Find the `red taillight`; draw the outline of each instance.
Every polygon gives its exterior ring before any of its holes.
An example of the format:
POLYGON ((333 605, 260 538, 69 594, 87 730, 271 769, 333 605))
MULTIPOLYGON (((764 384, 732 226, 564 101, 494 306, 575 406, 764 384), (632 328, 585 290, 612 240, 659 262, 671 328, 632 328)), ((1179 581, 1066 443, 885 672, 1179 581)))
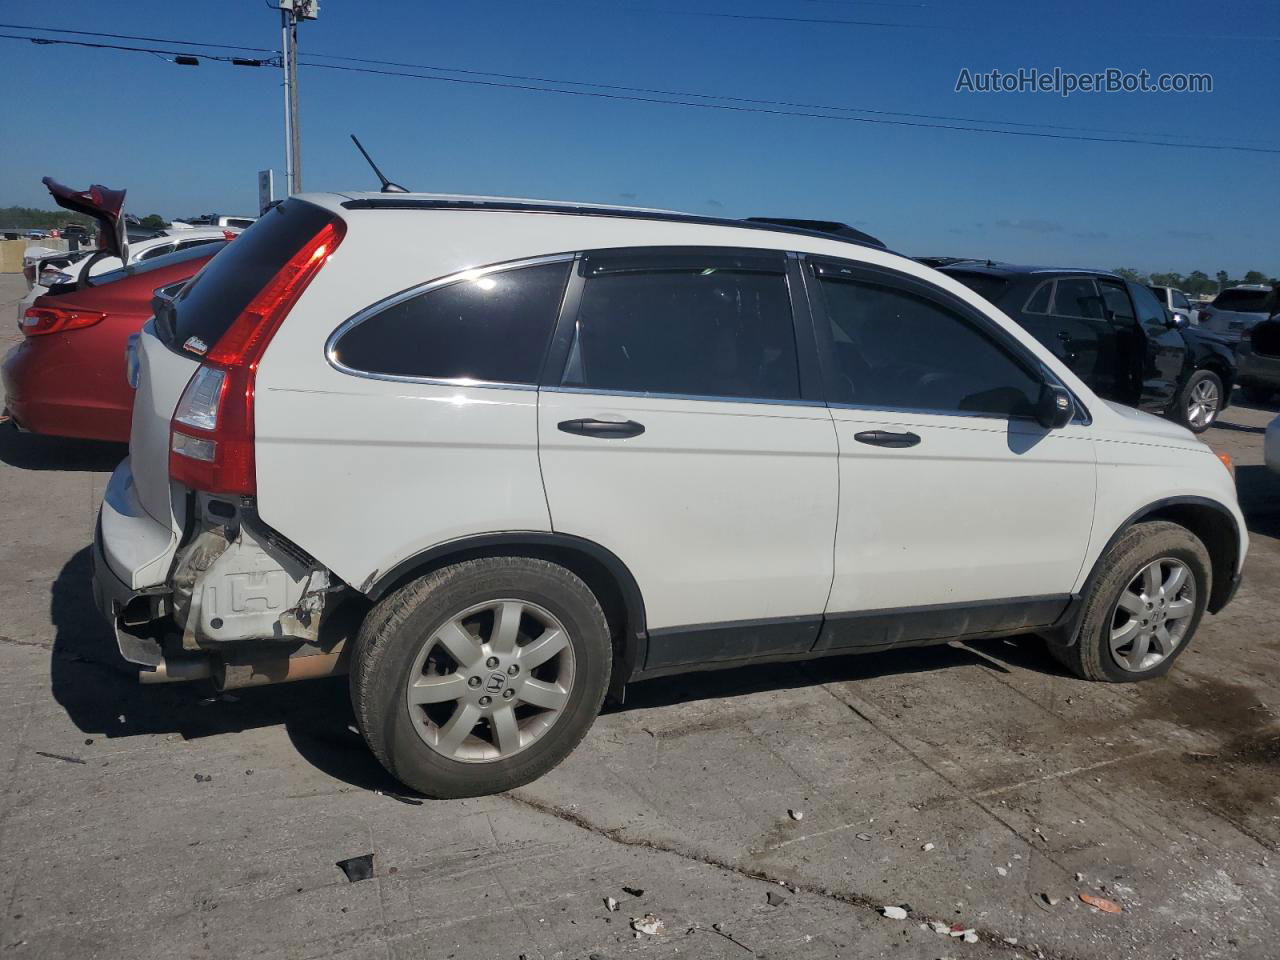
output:
POLYGON ((325 226, 289 260, 247 306, 215 344, 187 386, 172 418, 169 464, 170 478, 188 488, 214 493, 252 496, 257 491, 254 451, 254 388, 257 367, 263 353, 286 316, 345 235, 345 223, 336 219, 325 226))
POLYGON ((27 336, 34 336, 64 332, 88 327, 97 324, 107 316, 101 312, 71 308, 45 307, 31 307, 26 310, 21 323, 22 332, 27 336))

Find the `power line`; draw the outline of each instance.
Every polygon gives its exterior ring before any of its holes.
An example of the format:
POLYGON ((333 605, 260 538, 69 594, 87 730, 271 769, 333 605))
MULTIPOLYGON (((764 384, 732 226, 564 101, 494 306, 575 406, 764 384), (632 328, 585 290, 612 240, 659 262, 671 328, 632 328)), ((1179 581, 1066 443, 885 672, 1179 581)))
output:
POLYGON ((1175 143, 1130 137, 1098 137, 1019 130, 1003 130, 997 128, 837 115, 755 106, 745 106, 607 93, 601 91, 573 90, 496 81, 427 75, 334 64, 302 63, 308 67, 474 85, 574 96, 748 113, 918 128, 960 131, 1072 141, 1145 145, 1176 148, 1280 154, 1280 149, 1222 144, 1192 143, 1175 143))
MULTIPOLYGON (((663 96, 641 96, 592 90, 572 90, 549 86, 535 86, 534 83, 579 83, 575 81, 550 81, 533 78, 527 83, 428 75, 399 71, 303 61, 301 65, 314 68, 451 83, 628 102, 687 107, 734 112, 928 129, 935 129, 1069 141, 1142 145, 1175 148, 1274 154, 1280 154, 1280 148, 1248 146, 1222 143, 1173 143, 1141 137, 1106 137, 1027 130, 1012 130, 986 126, 962 126, 955 123, 935 123, 874 117, 841 116, 814 110, 871 112, 854 108, 814 106, 800 109, 780 109, 782 101, 755 101, 711 95, 654 92, 663 96), (669 98, 689 96, 708 99, 733 100, 739 103, 711 103, 669 98)), ((188 52, 51 38, 0 34, 0 38, 22 40, 40 44, 55 44, 146 53, 162 56, 191 56, 188 52)), ((243 62, 243 58, 201 53, 212 61, 243 62)), ((467 71, 416 65, 416 69, 461 73, 467 71)), ((360 62, 378 62, 328 55, 332 59, 345 59, 360 62)), ((263 48, 229 47, 234 49, 264 52, 263 48)), ((1004 123, 1000 121, 963 121, 967 123, 1004 123)), ((168 41, 196 47, 196 42, 168 41)))
MULTIPOLYGON (((687 97, 763 106, 783 107, 832 112, 863 113, 875 116, 899 117, 1044 130, 1130 135, 1130 131, 1084 126, 1012 121, 888 110, 806 102, 742 97, 730 95, 623 85, 530 75, 504 73, 446 66, 311 52, 311 57, 357 63, 520 81, 543 84, 558 84, 672 97, 687 97)), ((211 43, 204 42, 46 27, 31 27, 0 23, 0 28, 5 27, 82 35, 248 51, 280 55, 279 51, 268 48, 211 43)), ((1180 140, 1194 140, 1192 134, 1146 131, 1138 136, 1180 140)), ((1256 138, 1224 137, 1220 141, 1271 146, 1272 142, 1256 138)))
MULTIPOLYGON (((7 39, 24 40, 37 45, 68 45, 96 49, 103 49, 151 54, 166 59, 173 57, 192 57, 196 55, 186 51, 178 51, 165 49, 62 39, 24 36, 4 33, 0 33, 0 38, 7 39)), ((209 60, 246 65, 261 66, 271 61, 199 52, 198 56, 209 60)))

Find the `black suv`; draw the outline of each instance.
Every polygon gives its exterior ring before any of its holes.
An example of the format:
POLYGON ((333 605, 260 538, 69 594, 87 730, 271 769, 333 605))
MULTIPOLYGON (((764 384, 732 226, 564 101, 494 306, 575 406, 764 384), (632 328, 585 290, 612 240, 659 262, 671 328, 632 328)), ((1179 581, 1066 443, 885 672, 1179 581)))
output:
POLYGON ((1150 289, 1108 272, 1021 266, 985 261, 960 260, 939 264, 939 268, 1000 308, 1058 356, 1101 397, 1164 415, 1198 433, 1207 429, 1227 405, 1237 370, 1231 346, 1216 334, 1198 330, 1165 309, 1150 289))

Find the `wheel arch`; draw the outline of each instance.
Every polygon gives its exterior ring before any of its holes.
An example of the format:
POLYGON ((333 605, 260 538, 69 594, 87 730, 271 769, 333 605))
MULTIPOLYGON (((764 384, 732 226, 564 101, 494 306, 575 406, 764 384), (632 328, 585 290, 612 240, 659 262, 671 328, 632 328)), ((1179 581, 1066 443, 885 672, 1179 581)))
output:
POLYGON ((470 536, 438 544, 408 557, 383 573, 376 572, 358 589, 372 601, 376 602, 408 582, 452 563, 493 556, 522 556, 541 559, 563 566, 582 579, 597 597, 608 621, 614 647, 614 668, 610 687, 612 695, 621 700, 622 688, 644 661, 647 644, 647 624, 643 597, 636 579, 624 562, 611 551, 593 541, 567 534, 532 531, 513 531, 470 536))
MULTIPOLYGON (((1209 613, 1216 613, 1226 605, 1234 592, 1241 539, 1241 533, 1235 517, 1225 505, 1206 497, 1182 496, 1166 498, 1149 504, 1136 511, 1118 527, 1101 551, 1095 564, 1095 572, 1102 559, 1120 537, 1136 523, 1158 520, 1170 521, 1186 528, 1204 544, 1210 556, 1213 580, 1207 606, 1209 613)), ((1093 583, 1094 573, 1090 573, 1089 584, 1093 583)))

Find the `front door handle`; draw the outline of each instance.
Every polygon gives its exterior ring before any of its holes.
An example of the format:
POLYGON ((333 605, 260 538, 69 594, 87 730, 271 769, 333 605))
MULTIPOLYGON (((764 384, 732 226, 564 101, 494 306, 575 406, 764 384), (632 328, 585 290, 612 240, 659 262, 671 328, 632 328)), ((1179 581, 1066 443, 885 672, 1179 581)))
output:
POLYGON ((604 438, 627 438, 637 436, 645 432, 644 425, 632 420, 620 421, 611 421, 586 418, 562 421, 558 425, 558 429, 563 432, 584 436, 604 438))
POLYGON ((903 448, 915 446, 920 443, 921 439, 917 434, 910 432, 899 433, 879 430, 857 432, 853 438, 858 442, 873 445, 895 448, 903 448))

